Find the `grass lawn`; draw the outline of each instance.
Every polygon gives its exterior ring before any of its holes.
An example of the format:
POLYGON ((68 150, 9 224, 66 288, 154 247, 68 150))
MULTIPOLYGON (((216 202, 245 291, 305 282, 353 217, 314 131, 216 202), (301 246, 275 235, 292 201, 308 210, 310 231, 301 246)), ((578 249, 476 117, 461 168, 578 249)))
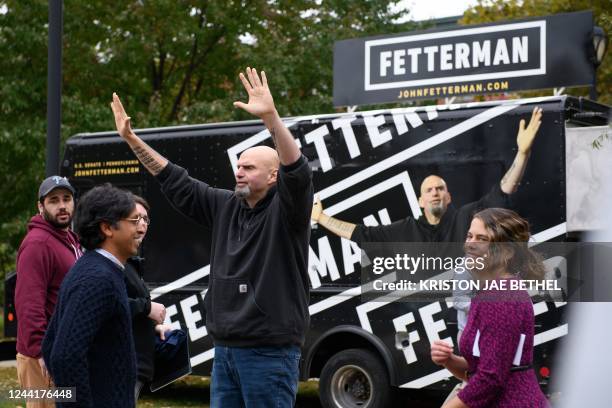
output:
MULTIPOLYGON (((210 407, 208 405, 210 394, 210 381, 208 377, 188 376, 163 389, 153 393, 150 392, 142 394, 137 406, 139 408, 154 408, 210 407)), ((25 408, 25 403, 19 405, 7 400, 8 394, 8 390, 19 388, 17 378, 16 369, 12 367, 8 368, 0 368, 0 408, 9 408, 20 407, 25 408)), ((296 406, 302 408, 311 408, 320 407, 318 396, 318 381, 309 381, 300 383, 296 406)))
MULTIPOLYGON (((209 407, 208 403, 210 396, 210 381, 209 377, 188 376, 165 388, 154 393, 147 393, 141 396, 138 403, 138 408, 169 407, 175 408, 182 407, 209 407)), ((318 395, 318 381, 300 382, 296 407, 311 408, 320 407, 318 395)))
MULTIPOLYGON (((188 376, 154 393, 142 391, 137 408, 154 408, 209 407, 210 391, 210 381, 209 377, 188 376)), ((13 401, 8 401, 8 390, 18 388, 16 368, 12 367, 0 367, 0 408, 25 408, 25 403, 17 404, 13 401)), ((318 381, 300 382, 296 404, 297 408, 320 408, 318 393, 318 381)), ((0 306, 0 339, 3 335, 3 316, 2 309, 0 306)))

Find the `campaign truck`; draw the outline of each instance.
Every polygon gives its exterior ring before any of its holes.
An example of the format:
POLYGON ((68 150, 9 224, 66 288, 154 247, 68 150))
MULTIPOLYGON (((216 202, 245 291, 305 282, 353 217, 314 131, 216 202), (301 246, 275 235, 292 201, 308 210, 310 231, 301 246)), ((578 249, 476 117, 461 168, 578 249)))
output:
MULTIPOLYGON (((526 171, 517 192, 511 196, 511 207, 530 222, 533 234, 531 245, 537 249, 538 243, 576 239, 573 231, 592 227, 588 216, 576 216, 583 227, 570 227, 568 205, 584 206, 569 187, 572 170, 568 170, 568 145, 580 145, 582 160, 570 160, 580 166, 591 163, 590 156, 610 153, 607 137, 610 107, 565 95, 529 99, 467 103, 295 117, 284 120, 312 168, 315 192, 323 202, 326 213, 342 220, 369 225, 388 224, 406 217, 421 217, 418 201, 420 183, 429 173, 444 177, 456 207, 477 200, 500 181, 517 153, 516 136, 521 118, 528 121, 535 106, 543 108, 542 124, 535 141, 526 171)), ((451 297, 424 301, 407 301, 400 296, 380 298, 364 295, 366 284, 361 277, 362 250, 355 242, 336 236, 313 223, 309 252, 310 306, 311 321, 302 355, 300 379, 319 378, 320 399, 325 407, 380 407, 388 405, 393 388, 450 390, 456 383, 450 373, 430 360, 430 344, 438 338, 456 344, 457 320, 451 297)), ((77 134, 67 140, 60 173, 69 178, 79 195, 106 181, 145 197, 151 205, 151 224, 141 250, 145 269, 144 276, 154 300, 167 306, 167 323, 187 331, 194 374, 210 376, 215 349, 207 330, 204 304, 210 273, 211 232, 176 211, 164 197, 156 180, 146 170, 115 131, 77 134)), ((135 130, 140 137, 169 160, 187 169, 190 175, 219 188, 234 189, 237 159, 243 150, 261 144, 272 145, 269 133, 259 120, 135 130)), ((569 302, 534 297, 535 327, 534 373, 544 388, 555 374, 554 349, 569 329, 566 317, 569 302)), ((560 264, 548 263, 549 277, 562 279, 564 272, 560 264)), ((4 314, 12 313, 10 301, 11 288, 7 287, 8 304, 4 314)), ((597 169, 590 168, 585 180, 596 176, 597 169)), ((15 319, 6 325, 9 335, 15 319)))

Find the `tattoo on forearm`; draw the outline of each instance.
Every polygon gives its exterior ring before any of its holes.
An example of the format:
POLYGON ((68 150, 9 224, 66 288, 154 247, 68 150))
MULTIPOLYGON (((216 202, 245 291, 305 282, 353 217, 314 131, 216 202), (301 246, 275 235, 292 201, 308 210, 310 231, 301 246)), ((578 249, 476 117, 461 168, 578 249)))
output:
POLYGON ((338 220, 331 217, 329 219, 328 225, 331 227, 343 232, 351 232, 353 226, 349 223, 338 220))
POLYGON ((141 147, 138 146, 133 148, 133 151, 137 157, 147 170, 149 171, 154 175, 159 174, 163 168, 161 164, 151 156, 151 154, 141 147))
POLYGON ((274 144, 275 148, 277 147, 276 134, 274 127, 272 127, 269 131, 274 144))

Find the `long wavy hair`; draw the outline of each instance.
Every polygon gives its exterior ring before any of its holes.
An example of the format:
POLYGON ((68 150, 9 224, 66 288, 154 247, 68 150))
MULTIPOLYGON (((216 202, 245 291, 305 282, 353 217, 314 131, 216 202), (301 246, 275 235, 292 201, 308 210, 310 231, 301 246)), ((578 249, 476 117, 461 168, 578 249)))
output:
POLYGON ((507 209, 499 208, 488 208, 477 213, 473 216, 483 222, 490 235, 489 255, 487 266, 494 270, 502 267, 508 272, 523 279, 539 280, 544 278, 545 270, 542 257, 527 246, 530 236, 529 222, 515 212, 507 209))

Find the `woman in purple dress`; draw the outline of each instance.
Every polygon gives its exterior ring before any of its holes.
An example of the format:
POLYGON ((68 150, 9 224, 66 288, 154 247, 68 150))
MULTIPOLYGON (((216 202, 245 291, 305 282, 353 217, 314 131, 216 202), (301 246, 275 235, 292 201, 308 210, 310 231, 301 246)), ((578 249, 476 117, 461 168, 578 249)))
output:
POLYGON ((512 284, 521 279, 542 279, 544 274, 542 259, 528 248, 529 230, 528 222, 509 209, 492 208, 481 211, 474 216, 465 243, 466 256, 484 259, 484 268, 470 271, 479 280, 480 290, 472 300, 467 323, 459 344, 462 356, 455 355, 451 345, 442 341, 432 343, 431 354, 434 363, 446 367, 455 377, 468 382, 457 395, 445 404, 443 408, 481 408, 488 407, 511 408, 534 408, 547 407, 548 403, 539 386, 533 367, 534 316, 533 307, 529 294, 522 290, 512 290, 512 284))

